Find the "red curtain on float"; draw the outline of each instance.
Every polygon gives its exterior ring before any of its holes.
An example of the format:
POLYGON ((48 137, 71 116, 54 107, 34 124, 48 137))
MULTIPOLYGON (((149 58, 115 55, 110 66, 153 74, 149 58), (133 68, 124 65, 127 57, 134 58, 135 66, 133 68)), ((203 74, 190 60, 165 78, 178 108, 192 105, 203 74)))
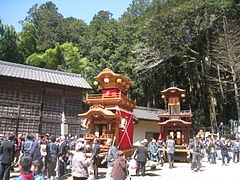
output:
POLYGON ((126 124, 125 129, 123 128, 119 128, 119 141, 118 143, 119 149, 124 150, 124 149, 128 149, 133 147, 133 116, 131 112, 128 112, 119 110, 119 112, 118 112, 121 116, 121 117, 126 119, 126 124))

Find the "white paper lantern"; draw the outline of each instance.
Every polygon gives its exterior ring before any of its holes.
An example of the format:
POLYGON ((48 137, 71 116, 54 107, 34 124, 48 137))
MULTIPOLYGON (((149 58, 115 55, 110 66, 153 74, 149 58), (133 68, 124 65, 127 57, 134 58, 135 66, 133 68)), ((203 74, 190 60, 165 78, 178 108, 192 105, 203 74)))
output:
POLYGON ((110 79, 109 81, 109 78, 106 77, 105 79, 104 77, 104 81, 105 83, 109 83, 110 79))
POLYGON ((95 81, 92 83, 96 86, 99 84, 97 83, 99 82, 95 81))

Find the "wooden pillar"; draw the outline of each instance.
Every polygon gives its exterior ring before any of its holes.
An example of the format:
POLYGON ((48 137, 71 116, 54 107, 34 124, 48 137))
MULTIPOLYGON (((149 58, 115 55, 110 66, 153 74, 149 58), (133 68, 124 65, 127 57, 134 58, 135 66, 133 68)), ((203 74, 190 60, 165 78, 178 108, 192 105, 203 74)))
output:
POLYGON ((21 112, 21 108, 22 96, 22 89, 23 83, 20 89, 19 94, 18 108, 18 112, 16 126, 16 137, 18 135, 19 131, 19 124, 21 112))
POLYGON ((42 125, 43 113, 44 103, 45 91, 45 87, 42 87, 41 101, 40 104, 41 102, 40 107, 40 111, 39 122, 39 126, 38 131, 41 135, 42 131, 42 125))

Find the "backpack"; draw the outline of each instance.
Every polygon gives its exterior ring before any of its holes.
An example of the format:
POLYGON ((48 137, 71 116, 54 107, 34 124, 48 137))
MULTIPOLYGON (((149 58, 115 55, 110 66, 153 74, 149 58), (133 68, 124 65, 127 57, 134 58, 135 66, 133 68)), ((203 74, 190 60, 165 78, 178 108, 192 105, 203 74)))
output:
POLYGON ((29 157, 30 154, 31 148, 32 150, 33 144, 35 142, 27 140, 23 145, 23 153, 24 155, 28 155, 29 157))
POLYGON ((50 143, 49 148, 49 153, 48 160, 52 162, 56 162, 57 161, 58 147, 55 143, 50 143))

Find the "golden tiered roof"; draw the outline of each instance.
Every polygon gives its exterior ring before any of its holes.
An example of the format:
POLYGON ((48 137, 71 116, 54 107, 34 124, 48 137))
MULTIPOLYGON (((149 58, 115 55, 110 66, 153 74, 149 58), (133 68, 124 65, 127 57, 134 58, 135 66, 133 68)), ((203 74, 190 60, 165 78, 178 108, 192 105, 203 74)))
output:
POLYGON ((162 91, 161 90, 162 98, 164 98, 168 99, 170 97, 174 97, 172 96, 177 97, 180 99, 185 97, 185 95, 186 91, 183 89, 182 89, 175 87, 170 87, 166 89, 162 91))
POLYGON ((132 84, 127 78, 120 74, 114 73, 111 69, 107 68, 106 68, 97 75, 99 76, 93 77, 100 83, 99 88, 99 89, 103 89, 116 88, 122 91, 127 91, 132 85, 132 84))

